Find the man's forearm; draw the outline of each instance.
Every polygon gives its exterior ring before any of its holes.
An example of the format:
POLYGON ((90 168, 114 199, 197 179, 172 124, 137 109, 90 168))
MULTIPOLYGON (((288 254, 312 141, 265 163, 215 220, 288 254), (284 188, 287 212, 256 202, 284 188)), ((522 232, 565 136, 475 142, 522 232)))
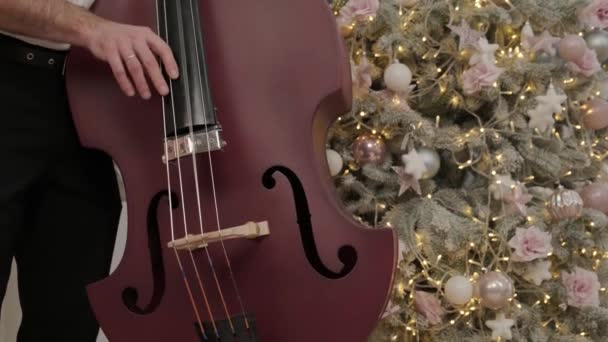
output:
POLYGON ((102 19, 82 8, 63 0, 0 0, 0 30, 47 40, 81 46, 85 45, 87 36, 102 19))

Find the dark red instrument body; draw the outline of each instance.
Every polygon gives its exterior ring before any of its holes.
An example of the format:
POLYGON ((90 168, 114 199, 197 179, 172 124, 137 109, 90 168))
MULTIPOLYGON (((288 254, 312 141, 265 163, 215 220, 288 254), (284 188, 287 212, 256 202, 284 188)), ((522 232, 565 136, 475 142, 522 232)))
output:
MULTIPOLYGON (((326 162, 325 145, 328 127, 337 116, 349 110, 351 103, 349 62, 329 8, 324 0, 201 0, 200 4, 210 83, 227 145, 223 150, 211 152, 221 228, 237 226, 249 221, 269 221, 270 235, 254 240, 237 239, 224 242, 246 311, 254 323, 257 342, 365 341, 382 313, 391 290, 396 259, 396 240, 391 230, 365 228, 345 213, 335 195, 326 162), (321 265, 313 265, 305 251, 302 204, 302 194, 296 196, 298 182, 304 193, 311 221, 311 234, 321 265), (334 279, 318 271, 323 267, 329 269, 334 279), (348 262, 355 267, 351 270, 343 270, 348 262)), ((127 196, 128 232, 125 253, 119 266, 110 277, 89 286, 90 301, 103 330, 111 342, 189 342, 202 341, 195 327, 196 320, 173 249, 166 246, 171 236, 166 170, 161 158, 164 151, 162 105, 159 96, 149 101, 127 97, 121 93, 108 66, 81 49, 73 49, 66 71, 70 99, 76 126, 83 145, 104 151, 114 158, 122 173, 127 196)), ((192 158, 181 158, 183 188, 179 181, 176 162, 171 164, 171 188, 176 200, 173 216, 178 239, 184 235, 184 209, 189 231, 197 233, 199 224, 192 158)), ((103 17, 126 23, 148 26, 156 31, 156 7, 152 0, 99 0, 93 11, 103 17)), ((197 157, 205 231, 217 231, 208 155, 200 153, 197 157)), ((241 313, 220 243, 208 246, 231 315, 238 317, 241 313)), ((206 257, 201 249, 193 252, 216 321, 227 319, 206 257)), ((195 284, 194 267, 186 252, 181 252, 186 275, 191 281, 196 303, 204 321, 211 320, 195 284)))

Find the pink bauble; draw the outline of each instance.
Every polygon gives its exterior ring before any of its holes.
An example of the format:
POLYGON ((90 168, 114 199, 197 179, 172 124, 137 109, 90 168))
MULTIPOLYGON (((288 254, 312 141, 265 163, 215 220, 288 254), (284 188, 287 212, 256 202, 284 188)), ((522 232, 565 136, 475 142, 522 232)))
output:
POLYGON ((608 183, 596 182, 586 186, 581 190, 580 195, 583 201, 585 208, 595 209, 604 213, 608 215, 608 183))
POLYGON ((376 163, 380 162, 385 158, 386 152, 386 146, 384 142, 380 137, 370 134, 364 134, 358 137, 357 137, 352 147, 353 155, 357 163, 361 165, 372 163, 376 163))
POLYGON ((479 278, 474 287, 474 296, 479 299, 482 306, 494 310, 499 310, 508 304, 510 298, 514 295, 515 291, 513 281, 504 273, 500 272, 490 271, 479 278))
POLYGON ((585 40, 581 37, 577 35, 571 34, 566 36, 560 41, 558 49, 560 55, 564 60, 569 61, 577 61, 582 58, 587 47, 585 40))
POLYGON ((602 99, 598 98, 594 98, 586 103, 586 112, 584 113, 582 118, 584 126, 589 129, 598 130, 608 127, 608 102, 602 99))

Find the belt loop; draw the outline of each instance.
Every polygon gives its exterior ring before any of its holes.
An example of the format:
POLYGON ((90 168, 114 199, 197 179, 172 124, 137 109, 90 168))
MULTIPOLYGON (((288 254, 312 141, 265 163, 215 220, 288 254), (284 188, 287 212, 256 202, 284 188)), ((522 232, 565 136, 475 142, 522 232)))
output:
POLYGON ((65 72, 68 58, 69 58, 69 54, 68 56, 67 54, 63 60, 62 72, 62 76, 65 76, 65 72))

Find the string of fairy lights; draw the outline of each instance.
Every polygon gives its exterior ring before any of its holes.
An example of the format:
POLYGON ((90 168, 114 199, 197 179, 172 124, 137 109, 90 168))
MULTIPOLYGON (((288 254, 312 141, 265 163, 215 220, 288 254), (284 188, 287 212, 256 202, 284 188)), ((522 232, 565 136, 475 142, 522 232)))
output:
MULTIPOLYGON (((562 122, 568 120, 567 124, 579 134, 581 146, 586 148, 589 155, 599 161, 603 161, 608 155, 608 148, 598 149, 602 137, 592 137, 592 133, 583 129, 582 123, 572 124, 568 118, 568 107, 563 106, 563 112, 554 114, 555 122, 562 122)), ((520 36, 510 25, 505 25, 503 29, 509 39, 507 46, 499 50, 498 55, 499 64, 506 65, 513 63, 515 58, 532 58, 518 44, 520 36)), ((497 124, 497 122, 490 121, 484 125, 479 119, 479 126, 457 138, 459 143, 464 144, 470 140, 480 138, 485 139, 487 134, 493 134, 497 137, 501 134, 507 133, 512 134, 518 134, 512 120, 510 124, 511 132, 506 132, 501 129, 497 129, 489 126, 497 124)), ((389 127, 378 128, 369 126, 363 120, 371 114, 361 110, 359 113, 353 113, 351 118, 355 122, 357 130, 367 129, 374 134, 380 133, 385 139, 391 139, 394 134, 389 127)), ((501 91, 502 95, 512 95, 520 101, 526 101, 537 95, 538 88, 534 80, 527 80, 521 91, 517 93, 509 90, 501 91)), ((437 71, 442 73, 437 82, 425 92, 413 92, 410 98, 426 96, 434 87, 438 87, 441 93, 446 92, 446 87, 440 82, 451 70, 450 65, 446 67, 438 67, 437 71)), ((454 108, 463 109, 463 95, 454 90, 450 103, 454 108)), ((562 80, 555 80, 564 85, 563 89, 568 90, 578 83, 576 77, 569 77, 562 80)), ((417 13, 414 7, 407 16, 401 7, 398 14, 404 17, 404 30, 410 17, 417 13)), ((587 112, 587 106, 575 100, 571 106, 587 112)), ((461 169, 472 166, 474 161, 469 159, 463 163, 458 163, 461 169)), ((422 57, 423 61, 429 54, 436 58, 441 51, 437 50, 433 53, 428 52, 422 57)), ((551 132, 555 138, 561 140, 560 134, 554 127, 551 132)), ((476 7, 483 7, 488 1, 479 0, 475 2, 476 7)), ((548 139, 536 130, 535 139, 548 139)), ((375 52, 374 58, 383 58, 388 56, 375 52)), ((436 116, 436 128, 440 125, 441 116, 436 116)), ((359 55, 366 54, 360 47, 355 54, 359 55)), ((341 6, 347 0, 339 0, 336 6, 341 6)), ((453 65, 459 57, 455 56, 449 63, 453 65)), ((351 171, 355 171, 359 168, 355 165, 351 165, 351 171)), ((459 55, 468 55, 467 50, 463 50, 459 55)), ((403 100, 396 96, 394 100, 398 103, 403 100)), ((398 46, 397 51, 403 52, 403 46, 398 46)), ((460 7, 455 5, 454 11, 458 12, 460 7)), ((428 38, 422 37, 423 42, 429 42, 428 38)), ((494 87, 499 89, 499 83, 495 82, 494 87)), ((481 22, 477 25, 482 28, 485 23, 481 22)), ((601 91, 597 90, 594 95, 599 96, 601 91)), ((569 176, 572 171, 568 171, 563 176, 569 176)), ((421 123, 411 128, 420 128, 421 123)), ((519 103, 515 103, 514 108, 519 107, 519 103)), ((346 121, 341 116, 338 121, 346 121)), ((351 27, 355 27, 358 23, 354 22, 351 27)), ((608 64, 604 64, 604 68, 608 69, 608 64)), ((495 157, 500 161, 501 155, 495 157)), ((608 137, 602 138, 608 142, 608 137)), ((594 99, 593 94, 589 99, 594 99)), ((421 81, 415 81, 419 85, 421 81)), ((374 17, 370 17, 371 22, 374 17)), ((581 31, 579 35, 584 35, 581 31)), ((338 11, 334 12, 337 16, 338 11)), ((347 168, 346 173, 350 172, 347 168)))
MULTIPOLYGON (((443 203, 451 210, 479 225, 483 232, 482 237, 468 244, 464 275, 473 283, 490 270, 501 273, 509 273, 514 265, 508 241, 494 228, 499 221, 507 216, 504 206, 498 214, 478 217, 471 206, 463 208, 451 208, 443 203)), ((416 290, 429 288, 443 296, 444 286, 449 276, 462 271, 452 269, 441 254, 430 258, 422 253, 426 237, 416 232, 414 245, 408 246, 408 250, 416 259, 418 267, 417 272, 396 280, 395 295, 411 308, 414 308, 414 294, 416 290)), ((427 34, 419 38, 428 51, 419 57, 424 61, 440 61, 433 79, 421 79, 414 77, 417 87, 409 96, 412 100, 423 97, 435 91, 445 94, 450 89, 447 83, 450 75, 455 72, 455 66, 470 58, 470 50, 456 51, 442 49, 441 44, 427 34)), ((608 156, 608 137, 596 136, 573 118, 581 117, 590 110, 585 103, 569 100, 562 108, 562 112, 554 113, 555 122, 568 127, 575 135, 579 148, 587 155, 602 163, 608 156)), ((507 129, 502 128, 502 122, 494 118, 484 123, 476 113, 469 111, 465 104, 464 95, 452 88, 449 103, 452 108, 467 112, 476 119, 478 125, 457 137, 455 143, 465 148, 469 143, 508 136, 530 136, 519 131, 514 121, 510 120, 507 129)), ((429 331, 439 331, 456 324, 462 324, 482 335, 489 333, 483 327, 486 313, 478 298, 474 296, 465 305, 453 306, 446 312, 447 320, 441 324, 424 328, 429 331)), ((482 150, 475 157, 471 152, 468 159, 462 160, 453 152, 451 158, 460 170, 468 170, 501 186, 501 180, 495 180, 503 166, 505 158, 499 151, 495 154, 483 143, 482 150)), ((423 126, 422 122, 401 128, 389 126, 374 127, 369 119, 374 113, 363 110, 339 117, 338 122, 345 127, 353 127, 358 131, 368 131, 389 140, 399 135, 408 136, 423 126)), ((521 46, 521 33, 508 24, 503 24, 498 31, 500 47, 496 54, 497 64, 507 68, 518 60, 534 57, 521 46)), ((367 51, 357 36, 360 23, 355 22, 342 29, 356 36, 350 39, 352 57, 357 58, 363 56, 374 58, 374 65, 383 65, 407 52, 403 45, 398 45, 388 53, 367 51)), ((510 97, 515 100, 512 110, 516 110, 539 95, 541 86, 533 79, 527 79, 519 90, 505 89, 499 80, 492 85, 501 95, 510 97)), ((524 304, 517 299, 519 295, 534 296, 537 300, 530 307, 553 305, 551 295, 538 287, 521 282, 516 290, 508 300, 509 310, 520 310, 524 304)), ((473 5, 477 9, 499 1, 501 5, 513 6, 510 0, 465 0, 461 1, 437 1, 438 5, 450 7, 451 21, 458 17, 465 7, 473 5)), ((421 13, 415 4, 407 9, 400 5, 397 9, 403 34, 407 35, 414 19, 426 22, 433 10, 421 13)), ((402 322, 403 330, 390 336, 392 341, 419 340, 421 332, 417 318, 413 315, 402 322)), ((593 265, 594 272, 600 267, 602 260, 608 260, 608 251, 597 248, 583 248, 572 250, 572 256, 588 259, 593 265)), ((580 80, 576 77, 566 75, 563 79, 555 76, 551 81, 565 91, 576 89, 580 80)), ((534 140, 563 139, 559 130, 553 127, 548 137, 537 130, 527 141, 531 148, 535 148, 534 140)), ((552 325, 558 332, 565 328, 557 316, 548 310, 542 326, 552 325)), ((577 176, 574 170, 567 169, 555 181, 575 180, 577 176)), ((530 173, 520 176, 522 184, 536 184, 535 176, 530 173)), ((359 170, 360 166, 351 161, 341 175, 345 175, 359 170)), ((332 5, 336 15, 348 0, 335 0, 332 5)), ((479 21, 473 27, 483 32, 488 28, 489 22, 479 21)), ((592 221, 585 224, 586 234, 591 236, 596 223, 592 221)), ((546 218, 529 215, 525 220, 530 224, 546 218)), ((379 200, 376 211, 388 210, 388 205, 379 200)), ((441 117, 437 115, 434 121, 435 129, 441 126, 441 117)), ((393 100, 393 105, 399 105, 403 99, 395 96, 393 100)), ((595 90, 588 100, 600 95, 600 90, 595 90)), ((568 241, 561 239, 560 247, 568 247, 568 241)), ((488 193, 488 214, 493 200, 488 193)), ((433 193, 428 193, 421 196, 433 200, 433 193)), ((557 279, 561 274, 553 272, 552 277, 557 279)), ((584 331, 578 331, 579 336, 589 335, 584 331)), ((608 290, 602 286, 601 292, 604 296, 608 290)), ((401 263, 400 270, 409 265, 401 263)), ((376 19, 370 16, 368 21, 372 22, 376 19)), ((551 259, 553 253, 548 253, 547 257, 551 259)), ((603 65, 604 70, 608 70, 608 65, 603 65)), ((390 220, 386 225, 392 227, 390 220)))

